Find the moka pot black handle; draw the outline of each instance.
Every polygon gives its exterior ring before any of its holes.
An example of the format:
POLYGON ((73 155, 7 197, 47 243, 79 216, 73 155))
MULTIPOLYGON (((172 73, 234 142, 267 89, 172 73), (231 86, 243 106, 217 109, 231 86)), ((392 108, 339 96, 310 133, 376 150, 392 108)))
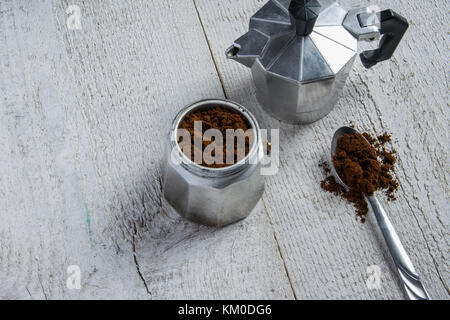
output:
POLYGON ((370 68, 376 65, 378 63, 390 59, 394 53, 407 30, 409 26, 408 21, 403 17, 391 9, 380 12, 380 33, 382 37, 379 43, 379 48, 374 50, 363 51, 360 55, 362 63, 366 68, 370 68))

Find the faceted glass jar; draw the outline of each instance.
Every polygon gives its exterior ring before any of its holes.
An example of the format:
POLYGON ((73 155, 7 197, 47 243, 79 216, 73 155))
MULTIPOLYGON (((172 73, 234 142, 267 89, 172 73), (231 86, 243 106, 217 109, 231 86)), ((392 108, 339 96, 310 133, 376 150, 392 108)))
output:
POLYGON ((214 226, 224 226, 243 219, 249 215, 261 197, 264 191, 264 178, 261 174, 261 162, 263 151, 259 126, 253 115, 243 107, 231 101, 215 99, 216 100, 203 100, 187 107, 180 112, 173 121, 167 142, 166 163, 163 188, 164 195, 173 208, 182 216, 191 221, 202 224, 214 226), (234 110, 240 113, 246 120, 253 133, 254 139, 247 156, 236 164, 223 168, 210 168, 199 165, 187 158, 178 144, 178 136, 177 131, 186 115, 195 111, 202 110, 217 106, 234 110))

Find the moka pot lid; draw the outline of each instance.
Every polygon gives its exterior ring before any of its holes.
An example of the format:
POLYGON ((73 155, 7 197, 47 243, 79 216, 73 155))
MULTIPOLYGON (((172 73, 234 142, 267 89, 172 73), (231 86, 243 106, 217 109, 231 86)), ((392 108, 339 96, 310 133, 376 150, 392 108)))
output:
POLYGON ((357 54, 357 40, 342 24, 348 12, 336 2, 332 0, 269 0, 250 20, 249 32, 234 42, 239 51, 239 57, 253 59, 260 64, 267 72, 275 74, 283 78, 303 83, 307 83, 335 77, 357 54))

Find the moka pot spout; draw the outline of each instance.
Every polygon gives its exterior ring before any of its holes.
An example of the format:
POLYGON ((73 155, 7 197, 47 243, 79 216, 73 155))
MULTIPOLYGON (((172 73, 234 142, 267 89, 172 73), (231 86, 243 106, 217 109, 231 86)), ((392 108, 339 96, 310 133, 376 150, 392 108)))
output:
POLYGON ((258 57, 259 59, 269 39, 267 36, 255 30, 251 30, 245 34, 235 41, 236 42, 225 51, 227 58, 234 60, 250 68, 251 68, 258 57))

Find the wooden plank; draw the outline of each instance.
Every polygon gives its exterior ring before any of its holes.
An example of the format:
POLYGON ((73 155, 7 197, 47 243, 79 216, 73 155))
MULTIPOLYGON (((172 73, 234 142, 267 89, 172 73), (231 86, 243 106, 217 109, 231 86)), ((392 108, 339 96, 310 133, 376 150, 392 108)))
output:
MULTIPOLYGON (((280 123, 262 112, 256 100, 250 71, 242 66, 225 58, 224 51, 238 37, 247 31, 249 18, 266 2, 261 0, 238 1, 234 0, 227 1, 195 0, 228 97, 248 107, 256 114, 263 128, 281 128, 281 167, 279 173, 269 179, 263 199, 276 231, 276 236, 297 298, 399 299, 404 298, 389 256, 372 214, 364 225, 356 221, 351 205, 321 191, 319 183, 324 176, 317 165, 321 160, 329 158, 329 145, 334 130, 353 121, 359 129, 373 133, 388 131, 395 137, 394 145, 401 159, 396 175, 402 185, 396 203, 383 202, 416 268, 433 298, 449 299, 448 242, 449 206, 448 169, 449 122, 448 113, 448 63, 441 50, 449 38, 442 26, 449 20, 448 5, 437 0, 431 1, 378 1, 381 8, 392 8, 407 17, 411 26, 403 42, 392 60, 365 71, 358 60, 335 110, 326 118, 312 125, 295 127, 280 123), (381 269, 381 289, 369 290, 366 285, 366 267, 377 264, 381 269)), ((356 2, 349 0, 340 2, 350 6, 356 2)), ((363 49, 375 44, 362 44, 363 49)), ((361 1, 364 6, 369 1, 361 1)))
MULTIPOLYGON (((77 80, 71 65, 75 55, 64 42, 74 35, 67 32, 65 6, 48 1, 23 4, 16 2, 2 2, 0 20, 2 28, 0 104, 1 116, 1 197, 0 256, 0 295, 3 299, 28 298, 35 299, 105 297, 116 298, 147 298, 146 294, 130 254, 123 253, 116 256, 112 243, 101 238, 96 215, 99 207, 107 204, 92 202, 89 198, 97 197, 102 200, 96 180, 94 154, 96 146, 92 144, 91 128, 100 124, 87 114, 87 92, 81 86, 82 79, 77 80), (68 265, 77 265, 81 268, 82 290, 68 290, 66 286, 68 265)), ((102 108, 89 104, 95 111, 108 110, 109 106, 105 102, 102 108)))
POLYGON ((223 92, 194 5, 193 1, 73 1, 81 10, 81 30, 68 30, 66 25, 68 1, 34 1, 26 6, 14 1, 0 3, 0 23, 2 30, 0 100, 0 202, 0 298, 109 298, 294 298, 267 214, 260 203, 248 220, 221 230, 207 228, 188 223, 168 208, 161 196, 161 168, 164 143, 171 120, 182 106, 206 97, 223 97, 223 92), (67 268, 70 264, 81 267, 81 290, 66 289, 67 268))

